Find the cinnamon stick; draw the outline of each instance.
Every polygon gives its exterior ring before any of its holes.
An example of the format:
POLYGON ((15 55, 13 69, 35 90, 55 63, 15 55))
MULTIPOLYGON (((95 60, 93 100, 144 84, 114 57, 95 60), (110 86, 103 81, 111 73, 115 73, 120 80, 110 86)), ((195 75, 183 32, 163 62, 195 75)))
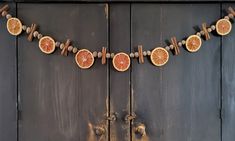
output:
POLYGON ((228 8, 228 9, 230 13, 234 16, 235 16, 235 12, 233 8, 231 7, 228 8))
POLYGON ((0 13, 2 13, 4 11, 8 11, 9 9, 9 5, 7 4, 5 5, 1 8, 0 9, 0 13))
POLYGON ((202 29, 204 32, 205 39, 208 40, 210 39, 210 36, 207 30, 206 23, 202 23, 202 29))
POLYGON ((30 29, 31 29, 27 39, 29 39, 27 40, 31 42, 33 39, 33 34, 37 27, 37 25, 33 23, 34 24, 32 24, 30 29))
POLYGON ((174 54, 176 55, 180 54, 180 52, 179 47, 177 42, 176 37, 172 37, 171 40, 172 44, 174 48, 174 54))
POLYGON ((61 55, 67 56, 68 54, 68 48, 71 42, 69 39, 67 39, 63 49, 62 48, 61 55))
POLYGON ((138 45, 138 49, 139 59, 139 63, 142 64, 144 63, 143 51, 142 46, 143 45, 138 45))
POLYGON ((104 46, 102 49, 102 62, 101 60, 102 64, 106 64, 106 48, 104 46))

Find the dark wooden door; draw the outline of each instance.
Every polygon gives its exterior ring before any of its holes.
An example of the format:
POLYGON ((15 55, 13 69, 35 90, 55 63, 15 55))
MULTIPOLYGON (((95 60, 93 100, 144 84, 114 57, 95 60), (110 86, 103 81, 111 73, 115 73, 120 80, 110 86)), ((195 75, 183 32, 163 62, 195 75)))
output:
MULTIPOLYGON (((0 48, 0 140, 11 141, 13 141, 17 139, 17 53, 16 55, 17 49, 17 45, 16 38, 8 35, 7 29, 5 27, 5 20, 0 20, 1 29, 0 32, 0 39, 1 37, 0 48)), ((10 4, 12 13, 15 14, 16 9, 16 5, 14 4, 10 4)), ((2 7, 3 5, 4 4, 0 4, 2 7)))
MULTIPOLYGON (((181 54, 178 56, 171 55, 169 63, 161 68, 156 68, 148 62, 143 65, 139 65, 137 61, 133 61, 132 70, 132 84, 134 108, 133 108, 137 115, 138 122, 142 122, 146 125, 147 135, 150 140, 167 140, 165 141, 175 140, 180 141, 213 140, 220 141, 220 116, 219 118, 220 106, 219 102, 220 96, 220 37, 214 37, 209 41, 204 43, 202 49, 197 53, 191 54, 181 48, 181 54)), ((195 32, 194 26, 199 25, 203 22, 211 23, 211 19, 218 19, 220 16, 220 4, 177 4, 132 4, 132 47, 142 44, 147 50, 157 46, 163 46, 165 43, 165 39, 169 39, 174 36, 179 39, 195 32)))
MULTIPOLYGON (((108 130, 108 126, 105 120, 105 115, 108 114, 108 66, 101 66, 101 63, 97 61, 91 70, 79 70, 72 55, 63 58, 58 51, 50 57, 41 53, 38 49, 38 45, 36 42, 30 43, 26 41, 24 35, 18 38, 19 57, 19 92, 21 98, 20 102, 21 106, 21 119, 19 125, 19 140, 22 141, 61 140, 61 141, 68 140, 94 140, 96 137, 93 132, 93 126, 100 124, 104 125, 108 130)), ((81 48, 86 48, 91 50, 95 50, 103 46, 107 46, 107 25, 108 21, 105 17, 104 4, 18 4, 18 17, 21 17, 26 24, 31 24, 32 21, 39 24, 41 32, 45 34, 57 37, 57 40, 64 40, 68 37, 81 48)), ((107 136, 102 136, 103 140, 107 140, 107 136)))
MULTIPOLYGON (((16 38, 9 35, 4 27, 0 29, 0 67, 0 141, 7 141, 120 141, 206 141, 231 141, 234 137, 235 117, 234 98, 235 79, 234 54, 234 43, 235 30, 233 29, 230 35, 222 38, 213 34, 211 40, 204 42, 202 48, 196 53, 190 53, 182 48, 179 56, 170 55, 170 60, 168 64, 162 67, 156 67, 151 64, 150 60, 146 59, 144 64, 138 64, 138 59, 133 59, 129 70, 122 73, 115 71, 110 60, 106 65, 101 65, 101 60, 97 59, 91 69, 82 70, 77 67, 72 54, 67 57, 61 56, 58 50, 52 55, 46 55, 40 52, 37 41, 27 42, 25 33, 16 38), (146 135, 142 137, 134 131, 141 122, 146 128, 146 135), (96 135, 97 127, 105 130, 104 134, 96 135), (134 119, 127 121, 127 117, 137 115, 134 119)), ((158 46, 165 46, 173 35, 178 39, 184 39, 188 36, 195 33, 203 22, 211 24, 225 14, 224 10, 229 6, 235 6, 229 3, 195 2, 145 2, 137 3, 133 2, 119 3, 112 1, 96 1, 91 3, 83 2, 68 2, 62 1, 58 3, 41 0, 34 3, 25 3, 33 1, 24 0, 10 3, 12 13, 21 19, 26 26, 36 22, 39 26, 39 30, 44 35, 49 35, 60 41, 72 40, 74 45, 81 49, 86 48, 92 51, 99 51, 105 45, 110 52, 132 52, 137 50, 137 46, 141 44, 146 51, 158 46)), ((4 18, 0 23, 5 26, 6 21, 4 18)))

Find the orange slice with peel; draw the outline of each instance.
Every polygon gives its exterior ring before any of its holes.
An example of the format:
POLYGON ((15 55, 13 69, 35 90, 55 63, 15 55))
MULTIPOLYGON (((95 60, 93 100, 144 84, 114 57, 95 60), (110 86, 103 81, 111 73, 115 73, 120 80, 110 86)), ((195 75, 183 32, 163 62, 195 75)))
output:
POLYGON ((201 38, 199 36, 195 35, 192 35, 188 37, 185 44, 186 48, 189 52, 196 52, 200 49, 202 42, 201 38))
POLYGON ((39 41, 39 47, 42 52, 46 54, 50 54, 54 52, 55 50, 55 43, 54 39, 48 36, 46 36, 42 37, 39 41))
POLYGON ((22 32, 22 25, 21 21, 17 18, 13 18, 15 17, 8 19, 7 22, 7 29, 10 34, 13 35, 17 36, 18 35, 22 32))
POLYGON ((161 47, 156 47, 151 53, 150 58, 152 62, 155 66, 162 66, 166 64, 168 62, 169 58, 169 54, 165 48, 161 47))
POLYGON ((128 69, 130 66, 130 61, 131 63, 129 55, 125 54, 127 53, 119 52, 121 53, 118 53, 114 56, 112 61, 114 68, 118 71, 123 72, 127 70, 128 70, 128 69))
POLYGON ((89 50, 85 49, 82 49, 80 50, 76 53, 75 60, 78 66, 83 69, 87 69, 91 67, 92 66, 94 62, 94 58, 93 55, 89 50))
POLYGON ((216 30, 218 34, 223 36, 229 34, 232 28, 232 25, 230 21, 226 19, 221 19, 217 21, 216 26, 216 30))

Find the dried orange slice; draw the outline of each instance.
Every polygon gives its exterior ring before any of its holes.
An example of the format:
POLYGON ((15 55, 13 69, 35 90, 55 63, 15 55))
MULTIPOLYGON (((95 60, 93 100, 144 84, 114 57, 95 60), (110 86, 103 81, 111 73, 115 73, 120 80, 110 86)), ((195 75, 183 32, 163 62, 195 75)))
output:
POLYGON ((167 63, 169 58, 169 54, 166 49, 165 49, 161 47, 156 47, 151 53, 150 58, 152 62, 155 66, 162 66, 167 63))
POLYGON ((130 59, 129 55, 125 54, 127 53, 119 52, 121 53, 118 53, 114 56, 112 61, 114 68, 118 71, 123 72, 127 70, 128 70, 128 69, 130 66, 130 59))
POLYGON ((192 35, 188 37, 185 44, 186 48, 189 52, 195 52, 199 50, 201 46, 202 42, 200 37, 196 35, 192 35))
POLYGON ((87 69, 91 67, 92 66, 94 62, 94 58, 93 55, 89 50, 85 49, 82 49, 78 51, 75 57, 75 60, 78 66, 83 69, 87 69))
POLYGON ((53 53, 55 50, 55 42, 52 38, 48 36, 46 36, 42 37, 39 41, 39 46, 40 50, 44 53, 49 54, 53 53))
POLYGON ((232 28, 231 22, 229 20, 225 19, 221 19, 217 21, 216 26, 216 30, 219 35, 225 35, 229 34, 232 28))
POLYGON ((22 25, 21 21, 17 18, 10 18, 9 20, 8 18, 7 25, 7 29, 9 33, 16 36, 20 34, 22 31, 22 25))

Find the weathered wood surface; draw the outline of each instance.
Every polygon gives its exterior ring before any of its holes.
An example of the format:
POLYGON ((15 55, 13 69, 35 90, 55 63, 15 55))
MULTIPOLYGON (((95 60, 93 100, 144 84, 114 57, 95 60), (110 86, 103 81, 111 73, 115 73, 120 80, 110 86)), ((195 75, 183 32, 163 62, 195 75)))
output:
MULTIPOLYGON (((5 24, 7 20, 5 18, 1 17, 0 22, 1 27, 0 34, 0 40, 1 38, 0 47, 0 99, 0 140, 3 141, 15 141, 17 138, 17 52, 16 39, 15 37, 10 35, 5 27, 5 24)), ((10 12, 15 13, 16 9, 15 8, 15 4, 10 4, 10 8, 11 6, 10 12)), ((1 8, 4 4, 0 4, 1 8)))
MULTIPOLYGON (((108 110, 106 104, 106 99, 108 99, 107 66, 102 66, 98 59, 95 64, 91 69, 85 70, 81 70, 76 64, 74 60, 74 56, 70 53, 68 57, 60 56, 60 50, 49 56, 44 54, 39 50, 37 42, 28 42, 25 35, 21 35, 18 40, 19 54, 19 94, 21 98, 20 102, 22 109, 21 119, 19 122, 19 141, 40 141, 44 140, 69 141, 93 141, 97 140, 106 141, 108 137, 108 133, 101 137, 97 137, 94 132, 93 127, 102 124, 108 128, 105 118, 108 110)), ((18 16, 22 19, 25 24, 29 25, 33 22, 39 25, 40 32, 44 35, 49 35, 60 41, 64 41, 68 38, 72 40, 74 44, 80 48, 86 48, 92 51, 96 50, 100 50, 103 46, 107 46, 107 22, 104 9, 105 5, 101 4, 26 4, 20 3, 18 6, 18 16)))
MULTIPOLYGON (((222 88, 222 102, 222 116, 221 114, 222 122, 222 140, 225 141, 229 141, 234 140, 235 136, 235 86, 235 63, 234 59, 235 59, 234 55, 235 51, 234 41, 235 33, 235 29, 233 28, 230 34, 227 36, 222 37, 222 60, 222 88)), ((226 9, 231 5, 234 9, 235 8, 235 4, 223 4, 222 10, 223 9, 227 10, 226 9)), ((226 13, 223 11, 222 15, 224 16, 226 13)))
MULTIPOLYGON (((136 136, 132 127, 132 134, 130 134, 131 127, 129 123, 124 123, 124 117, 132 111, 137 114, 137 118, 133 123, 133 128, 136 123, 145 123, 147 135, 142 141, 155 140, 163 141, 167 140, 182 141, 186 140, 197 141, 220 141, 230 141, 234 139, 234 88, 234 53, 233 46, 234 28, 230 35, 222 38, 218 36, 211 36, 211 40, 204 42, 202 48, 196 53, 189 53, 181 47, 181 54, 177 56, 170 55, 170 62, 165 66, 160 68, 154 67, 146 57, 144 64, 139 64, 137 59, 133 60, 131 69, 123 73, 117 72, 110 61, 105 65, 101 65, 101 59, 97 60, 94 66, 88 70, 82 70, 77 67, 72 54, 67 57, 60 56, 60 50, 49 56, 40 52, 37 42, 28 42, 26 34, 19 36, 18 45, 15 37, 8 34, 6 28, 1 28, 0 33, 1 42, 0 55, 0 104, 0 140, 7 141, 17 141, 17 79, 18 83, 19 106, 20 114, 18 127, 19 131, 19 141, 39 141, 43 140, 72 141, 79 140, 83 141, 106 140, 117 141, 140 140, 139 136, 136 136), (104 124, 106 131, 105 136, 97 137, 93 131, 93 126, 104 124), (117 112, 117 120, 109 125, 104 118, 109 113, 117 112), (221 120, 220 115, 221 105, 222 109, 221 120)), ((165 40, 175 36, 180 39, 196 32, 195 24, 199 26, 204 22, 210 24, 221 16, 220 4, 198 4, 194 3, 178 4, 162 4, 158 3, 144 4, 121 4, 111 3, 110 8, 110 21, 106 18, 105 3, 80 4, 50 3, 41 4, 37 3, 19 3, 17 11, 18 15, 25 24, 37 23, 44 35, 50 35, 61 41, 65 42, 68 37, 80 48, 87 48, 92 51, 101 50, 102 46, 107 46, 109 51, 116 52, 123 51, 128 52, 137 50, 137 45, 142 44, 144 50, 165 45, 165 40)), ((16 13, 15 3, 10 4, 12 13, 16 13)), ((235 7, 235 4, 223 4, 222 10, 231 5, 235 7)), ((5 19, 0 21, 3 26, 7 23, 5 19)), ((39 0, 34 2, 45 2, 48 0, 39 0)), ((60 0, 50 0, 51 3, 60 0)), ((30 2, 30 0, 24 0, 24 2, 30 2)), ((175 1, 166 1, 170 3, 175 1)))
POLYGON ((70 2, 97 2, 99 3, 106 2, 110 3, 115 2, 127 3, 131 2, 142 3, 150 3, 154 2, 159 3, 191 3, 189 2, 196 3, 206 3, 223 2, 234 2, 235 0, 66 0, 68 1, 64 0, 3 0, 6 1, 23 2, 31 2, 35 3, 44 2, 61 2, 65 3, 70 2))
MULTIPOLYGON (((220 141, 220 64, 220 37, 213 37, 209 42, 203 42, 202 48, 196 53, 188 53, 185 49, 181 48, 181 54, 177 56, 170 55, 170 59, 167 65, 159 68, 147 63, 139 65, 136 60, 133 60, 132 75, 134 110, 137 116, 136 122, 143 122, 146 126, 147 137, 142 138, 142 141, 150 141, 154 140, 163 141, 184 141, 188 140, 195 141, 207 141, 211 140, 216 141, 220 141)), ((204 22, 211 24, 211 21, 216 20, 220 17, 220 5, 218 4, 168 4, 132 4, 132 47, 136 47, 139 43, 143 45, 144 50, 148 50, 158 46, 165 45, 166 40, 174 36, 179 39, 195 33, 195 25, 200 25, 204 22)), ((133 140, 138 140, 140 138, 133 133, 133 140)))
MULTIPOLYGON (((129 121, 125 122, 124 120, 126 115, 130 114, 130 79, 130 70, 129 70, 125 72, 121 73, 115 70, 112 64, 112 62, 110 62, 110 103, 111 109, 110 107, 111 112, 109 113, 117 112, 117 121, 113 123, 111 123, 110 132, 111 130, 111 136, 110 134, 111 140, 109 141, 129 141, 130 139, 130 123, 129 121)), ((130 4, 112 4, 110 7, 110 48, 111 52, 115 52, 115 53, 123 51, 124 52, 130 52, 130 4)))

